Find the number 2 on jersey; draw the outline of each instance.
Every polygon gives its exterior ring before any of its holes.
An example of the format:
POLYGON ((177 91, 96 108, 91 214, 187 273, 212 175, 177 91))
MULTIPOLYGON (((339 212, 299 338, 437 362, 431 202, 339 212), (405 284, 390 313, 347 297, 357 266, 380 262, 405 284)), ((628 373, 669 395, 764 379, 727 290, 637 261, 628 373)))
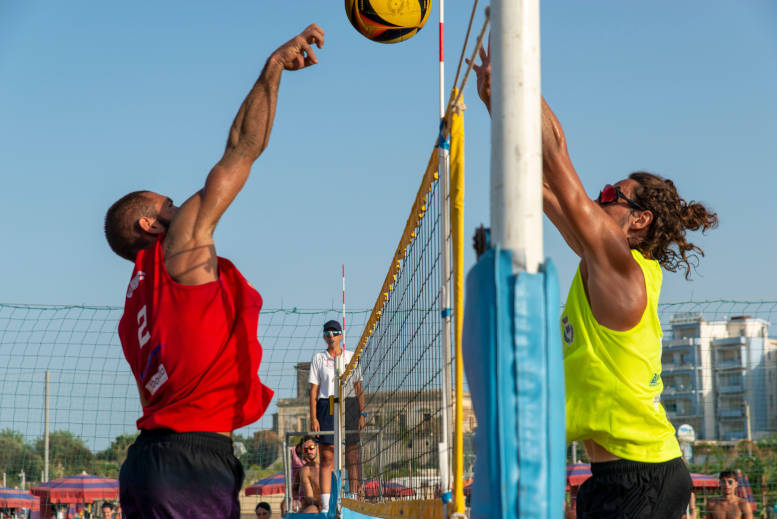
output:
POLYGON ((147 307, 145 304, 140 310, 137 315, 139 348, 142 349, 145 344, 150 340, 151 336, 147 328, 148 323, 147 318, 147 307))

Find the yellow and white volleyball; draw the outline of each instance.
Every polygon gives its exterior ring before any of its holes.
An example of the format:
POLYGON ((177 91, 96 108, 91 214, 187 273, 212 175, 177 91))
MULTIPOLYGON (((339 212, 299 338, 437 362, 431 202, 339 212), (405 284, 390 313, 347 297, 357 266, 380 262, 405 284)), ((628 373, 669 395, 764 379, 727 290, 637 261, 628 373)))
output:
POLYGON ((428 19, 432 4, 432 0, 345 0, 345 7, 348 18, 355 29, 370 40, 382 43, 395 43, 409 39, 421 29, 428 19))

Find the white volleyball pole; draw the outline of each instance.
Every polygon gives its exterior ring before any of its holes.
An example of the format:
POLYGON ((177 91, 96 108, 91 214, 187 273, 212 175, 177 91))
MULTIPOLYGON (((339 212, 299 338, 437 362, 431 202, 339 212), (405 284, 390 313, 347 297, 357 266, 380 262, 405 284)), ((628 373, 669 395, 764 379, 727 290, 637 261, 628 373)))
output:
POLYGON ((514 270, 536 273, 543 260, 542 208, 541 102, 539 6, 539 0, 493 0, 491 44, 492 77, 491 104, 491 165, 490 202, 491 241, 494 246, 513 251, 514 270))
MULTIPOLYGON (((441 354, 441 388, 442 426, 440 442, 438 446, 440 487, 444 496, 449 497, 451 484, 449 450, 450 423, 451 361, 451 332, 452 334, 450 289, 451 283, 451 234, 450 211, 450 188, 449 167, 450 155, 448 146, 440 141, 438 150, 439 154, 438 179, 439 179, 441 250, 441 309, 442 327, 441 354)), ((439 72, 440 120, 445 116, 447 105, 445 93, 444 62, 444 0, 439 0, 439 72)), ((447 517, 447 501, 443 498, 443 516, 447 517)))

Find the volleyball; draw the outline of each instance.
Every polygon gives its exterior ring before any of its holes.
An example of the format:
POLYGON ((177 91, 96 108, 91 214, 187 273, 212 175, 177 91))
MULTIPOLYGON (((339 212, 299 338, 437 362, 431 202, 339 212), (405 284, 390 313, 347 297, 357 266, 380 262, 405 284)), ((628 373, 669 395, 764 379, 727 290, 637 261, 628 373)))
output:
POLYGON ((419 31, 427 21, 431 7, 432 0, 345 0, 345 7, 348 18, 355 29, 370 40, 382 43, 396 43, 409 39, 419 31))

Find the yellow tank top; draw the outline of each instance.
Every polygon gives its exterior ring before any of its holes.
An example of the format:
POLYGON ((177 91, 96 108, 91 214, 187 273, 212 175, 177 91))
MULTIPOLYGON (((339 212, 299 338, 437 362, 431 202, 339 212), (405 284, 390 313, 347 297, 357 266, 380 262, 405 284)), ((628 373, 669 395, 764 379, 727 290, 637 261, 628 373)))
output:
POLYGON ((570 289, 561 321, 565 368, 567 441, 593 440, 611 453, 625 459, 642 462, 661 462, 680 457, 681 453, 674 428, 668 420, 660 401, 663 384, 661 378, 661 330, 657 310, 662 280, 661 268, 657 261, 646 259, 638 250, 631 250, 644 275, 647 295, 647 305, 639 323, 628 331, 615 331, 600 325, 594 317, 584 289, 579 267, 570 289))

